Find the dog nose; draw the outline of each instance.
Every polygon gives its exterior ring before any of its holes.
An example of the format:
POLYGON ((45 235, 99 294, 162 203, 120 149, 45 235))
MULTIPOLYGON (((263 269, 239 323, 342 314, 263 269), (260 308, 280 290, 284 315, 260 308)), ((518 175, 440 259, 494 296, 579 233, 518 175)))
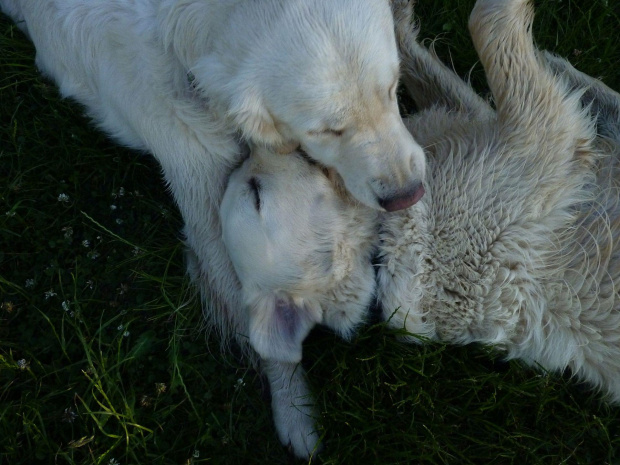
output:
POLYGON ((407 190, 399 192, 392 196, 378 199, 379 205, 387 211, 392 212, 407 208, 418 202, 423 196, 425 192, 424 186, 421 182, 417 182, 407 190))

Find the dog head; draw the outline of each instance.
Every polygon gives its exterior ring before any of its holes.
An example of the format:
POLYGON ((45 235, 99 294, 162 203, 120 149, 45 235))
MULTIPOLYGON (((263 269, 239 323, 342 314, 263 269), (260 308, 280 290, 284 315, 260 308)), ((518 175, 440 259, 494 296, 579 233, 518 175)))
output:
POLYGON ((225 110, 249 141, 285 153, 300 145, 310 157, 340 174, 348 191, 360 202, 374 209, 392 211, 405 208, 418 201, 425 191, 422 185, 425 168, 424 152, 403 125, 396 100, 399 66, 392 14, 387 0, 306 0, 300 1, 243 3, 244 10, 228 23, 239 28, 213 54, 202 58, 193 70, 198 83, 210 100, 225 110))
POLYGON ((230 178, 220 211, 224 241, 242 286, 243 299, 248 312, 250 343, 262 358, 296 363, 301 359, 302 341, 315 324, 325 324, 346 339, 364 319, 374 292, 375 283, 371 260, 375 237, 376 215, 372 210, 351 204, 333 185, 323 169, 310 163, 298 153, 278 155, 259 148, 230 178))

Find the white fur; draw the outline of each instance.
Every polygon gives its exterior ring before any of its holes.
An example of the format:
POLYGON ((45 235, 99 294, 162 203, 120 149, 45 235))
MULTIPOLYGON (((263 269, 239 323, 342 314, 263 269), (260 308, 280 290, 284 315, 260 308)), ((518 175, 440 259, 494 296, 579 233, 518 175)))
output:
MULTIPOLYGON (((283 373, 290 373, 289 361, 299 359, 301 333, 270 350, 271 340, 281 343, 283 327, 275 327, 266 335, 257 331, 269 323, 271 313, 248 315, 242 301, 241 288, 222 241, 218 212, 228 174, 244 155, 239 140, 241 135, 259 147, 268 146, 285 153, 300 144, 310 156, 339 171, 352 194, 371 208, 392 210, 410 205, 420 198, 424 169, 424 154, 399 119, 394 89, 398 75, 398 59, 389 0, 133 0, 0 0, 2 11, 11 16, 36 45, 36 66, 59 85, 61 93, 82 103, 100 127, 122 144, 152 153, 160 164, 184 220, 190 273, 203 292, 207 322, 220 333, 224 344, 232 336, 247 347, 247 336, 260 353, 268 355, 278 433, 297 455, 307 457, 315 448, 317 438, 310 421, 298 421, 300 412, 287 402, 293 396, 279 380, 283 373)), ((322 320, 338 328, 338 316, 323 316, 318 308, 310 307, 301 328, 322 320)), ((279 301, 266 299, 261 308, 272 307, 279 301)))
POLYGON ((248 139, 287 151, 299 145, 313 158, 337 170, 355 198, 373 208, 393 209, 391 200, 413 201, 413 193, 419 189, 424 169, 424 154, 400 121, 396 100, 396 88, 399 72, 398 58, 394 37, 392 16, 387 0, 374 0, 334 2, 330 0, 264 0, 257 2, 238 0, 223 2, 192 0, 165 0, 158 13, 165 44, 174 50, 183 70, 190 70, 196 78, 196 87, 209 97, 210 108, 233 121, 248 139))
MULTIPOLYGON (((409 341, 420 341, 419 336, 461 344, 477 341, 496 345, 510 356, 557 371, 569 368, 574 376, 606 391, 615 402, 620 402, 620 252, 620 95, 593 79, 574 70, 568 62, 534 49, 530 29, 533 12, 527 0, 479 0, 472 14, 469 27, 497 106, 496 112, 429 52, 415 42, 416 31, 411 29, 406 0, 397 26, 405 70, 403 80, 421 111, 406 124, 430 154, 426 196, 413 207, 397 213, 381 215, 378 242, 380 258, 376 288, 389 325, 412 332, 409 341)), ((373 246, 366 236, 374 227, 372 211, 344 203, 326 202, 322 214, 342 218, 353 254, 363 257, 373 246)), ((282 221, 289 230, 277 232, 287 238, 283 249, 304 251, 284 257, 277 266, 292 269, 304 266, 313 250, 321 250, 323 243, 309 240, 319 224, 282 221)), ((293 189, 270 180, 279 191, 268 195, 288 198, 284 209, 274 204, 267 213, 272 218, 286 218, 320 191, 324 195, 325 187, 312 182, 293 189)), ((363 267, 349 268, 345 280, 357 281, 372 268, 369 260, 363 267)), ((271 278, 268 266, 262 285, 288 292, 287 284, 271 278)), ((249 268, 241 282, 253 283, 259 270, 249 268)), ((283 167, 271 168, 267 158, 261 169, 276 175, 283 167)), ((241 210, 235 224, 240 230, 246 213, 241 210)), ((248 235, 239 234, 236 246, 243 247, 248 235)), ((244 255, 235 257, 236 268, 244 266, 244 255)), ((285 159, 299 170, 301 160, 285 159)), ((312 170, 319 176, 320 166, 307 166, 312 170)), ((321 276, 311 275, 311 282, 320 282, 321 276)))
POLYGON ((433 155, 426 199, 401 214, 386 216, 380 233, 382 264, 378 274, 378 294, 391 325, 428 337, 456 343, 480 342, 494 344, 506 351, 509 358, 516 358, 554 370, 570 369, 574 376, 606 391, 614 401, 620 401, 620 302, 616 287, 620 282, 620 96, 601 83, 574 70, 565 60, 536 52, 531 37, 532 8, 526 0, 479 0, 471 15, 470 30, 496 104, 496 115, 464 84, 449 74, 411 39, 403 49, 407 66, 405 81, 415 101, 426 110, 406 124, 433 155), (430 108, 429 96, 441 93, 440 107, 430 108), (429 75, 434 75, 437 89, 428 90, 429 75))
POLYGON ((301 154, 279 155, 258 148, 231 177, 221 207, 223 236, 242 286, 242 298, 248 313, 250 343, 264 361, 264 372, 269 378, 272 391, 273 412, 281 441, 292 444, 294 449, 313 452, 318 436, 314 429, 314 401, 304 381, 302 369, 298 364, 302 357, 302 342, 315 324, 324 324, 347 340, 364 320, 375 289, 375 275, 369 264, 373 254, 376 235, 376 213, 352 201, 342 189, 334 188, 334 174, 310 164, 301 154), (272 360, 280 360, 279 364, 273 366, 272 360))

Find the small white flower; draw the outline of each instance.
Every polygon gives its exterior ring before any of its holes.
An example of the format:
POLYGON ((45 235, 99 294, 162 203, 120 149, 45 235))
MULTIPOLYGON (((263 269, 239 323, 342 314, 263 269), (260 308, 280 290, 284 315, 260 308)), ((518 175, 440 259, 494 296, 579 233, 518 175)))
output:
POLYGON ((130 333, 127 329, 123 334, 124 337, 128 337, 130 334, 130 333))
POLYGON ((14 217, 16 215, 15 211, 7 211, 6 214, 7 217, 14 217))
POLYGON ((141 254, 142 252, 140 248, 136 246, 133 250, 132 252, 133 256, 137 256, 141 254))
POLYGON ((236 381, 235 388, 235 389, 239 389, 245 386, 246 384, 242 378, 240 378, 236 381))
POLYGON ((120 465, 120 462, 115 459, 116 458, 111 458, 109 462, 107 463, 110 465, 120 465))
POLYGON ((86 248, 90 247, 90 242, 87 240, 83 240, 82 242, 82 246, 86 248))
POLYGON ((62 421, 65 422, 69 423, 73 423, 74 421, 78 416, 76 412, 71 408, 66 408, 63 413, 62 416, 62 421))
POLYGON ((35 286, 35 280, 33 279, 27 279, 25 282, 25 287, 27 288, 31 288, 35 286))
POLYGON ((68 312, 70 308, 69 307, 69 301, 63 301, 61 304, 62 307, 65 312, 68 312))
POLYGON ((46 300, 57 295, 54 291, 55 290, 51 289, 50 290, 45 292, 44 295, 44 296, 46 300))
POLYGON ((64 235, 63 235, 65 239, 71 239, 73 234, 73 230, 72 227, 63 227, 62 230, 64 233, 64 235))
POLYGON ((125 191, 124 187, 120 187, 119 190, 118 195, 121 197, 125 195, 125 191))
POLYGON ((86 282, 86 286, 90 289, 92 290, 94 286, 94 284, 93 280, 89 280, 86 282))
POLYGON ((17 361, 18 368, 22 370, 24 370, 28 369, 29 365, 29 361, 28 363, 25 359, 21 359, 17 361))
POLYGON ((123 223, 123 220, 119 218, 118 217, 115 221, 116 223, 120 225, 121 224, 123 223))
POLYGON ((117 209, 117 206, 113 204, 111 206, 110 204, 110 209, 113 211, 117 209))
POLYGON ((194 450, 193 454, 193 458, 199 458, 200 454, 199 450, 194 450))
POLYGON ((100 255, 98 252, 94 251, 90 251, 87 253, 87 257, 93 260, 98 259, 100 255))
POLYGON ((122 324, 120 324, 117 328, 117 330, 121 331, 122 330, 124 329, 124 325, 122 324))
POLYGON ((64 193, 60 193, 58 197, 58 201, 61 202, 65 203, 69 201, 69 199, 70 199, 68 195, 64 193))

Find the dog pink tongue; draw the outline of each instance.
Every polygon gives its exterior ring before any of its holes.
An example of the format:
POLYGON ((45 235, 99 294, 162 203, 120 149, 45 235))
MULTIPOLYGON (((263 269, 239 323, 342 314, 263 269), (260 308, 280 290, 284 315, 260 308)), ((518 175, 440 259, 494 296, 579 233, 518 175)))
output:
POLYGON ((423 185, 421 185, 412 192, 406 194, 402 196, 397 197, 393 197, 389 199, 380 202, 381 206, 388 212, 392 212, 400 210, 405 209, 415 204, 424 196, 425 192, 423 185))

